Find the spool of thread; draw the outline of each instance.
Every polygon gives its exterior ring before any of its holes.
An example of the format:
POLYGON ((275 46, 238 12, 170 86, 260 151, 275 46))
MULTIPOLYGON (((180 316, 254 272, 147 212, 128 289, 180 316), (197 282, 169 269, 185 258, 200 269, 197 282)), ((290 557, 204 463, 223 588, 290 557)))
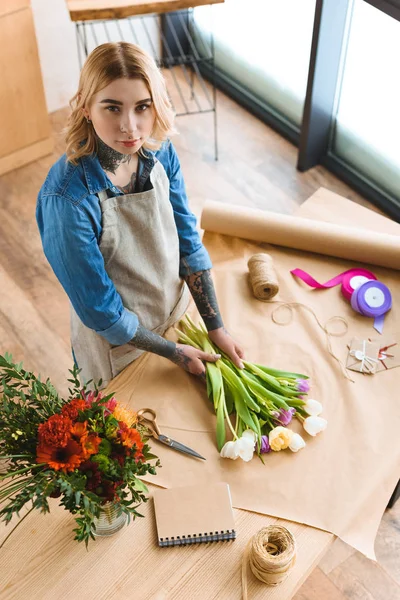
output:
POLYGON ((248 261, 249 276, 254 296, 261 301, 270 301, 279 291, 279 287, 277 275, 273 265, 273 261, 271 256, 265 253, 259 253, 250 257, 248 261))
POLYGON ((386 285, 378 281, 367 281, 357 288, 351 297, 351 305, 354 310, 363 315, 369 317, 374 318, 374 328, 381 334, 383 330, 384 315, 391 309, 392 303, 392 297, 390 291, 386 285))
POLYGON ((252 571, 256 578, 270 586, 275 586, 285 580, 296 561, 296 545, 294 537, 289 530, 281 526, 269 526, 262 529, 250 539, 243 557, 242 568, 242 577, 243 599, 247 600, 247 563, 249 562, 252 571))

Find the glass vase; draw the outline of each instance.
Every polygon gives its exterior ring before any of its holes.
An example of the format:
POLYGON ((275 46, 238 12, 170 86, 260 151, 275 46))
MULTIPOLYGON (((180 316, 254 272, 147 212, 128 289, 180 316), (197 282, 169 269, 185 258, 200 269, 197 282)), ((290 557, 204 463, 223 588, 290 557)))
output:
POLYGON ((94 523, 96 528, 94 535, 99 537, 112 535, 119 531, 125 524, 127 519, 126 513, 122 512, 120 505, 118 503, 110 502, 106 502, 103 506, 99 517, 95 519, 94 523))

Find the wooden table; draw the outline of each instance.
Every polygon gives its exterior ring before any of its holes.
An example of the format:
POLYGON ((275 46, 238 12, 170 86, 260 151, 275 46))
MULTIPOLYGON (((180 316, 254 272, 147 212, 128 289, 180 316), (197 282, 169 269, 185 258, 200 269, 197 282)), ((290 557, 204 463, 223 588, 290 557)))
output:
MULTIPOLYGON (((234 510, 237 535, 236 541, 205 544, 186 547, 158 548, 152 499, 141 508, 145 518, 136 520, 113 536, 91 542, 87 553, 84 545, 73 540, 74 517, 57 505, 57 500, 51 500, 51 514, 43 515, 36 511, 29 515, 6 542, 0 553, 0 597, 4 600, 42 600, 69 599, 104 600, 133 598, 139 600, 237 600, 241 599, 241 559, 248 539, 263 527, 274 523, 287 526, 295 536, 298 549, 297 562, 286 581, 274 588, 258 582, 248 568, 249 600, 289 600, 308 576, 334 538, 331 534, 309 527, 242 510, 234 510)), ((0 541, 11 530, 2 523, 0 527, 0 541)))

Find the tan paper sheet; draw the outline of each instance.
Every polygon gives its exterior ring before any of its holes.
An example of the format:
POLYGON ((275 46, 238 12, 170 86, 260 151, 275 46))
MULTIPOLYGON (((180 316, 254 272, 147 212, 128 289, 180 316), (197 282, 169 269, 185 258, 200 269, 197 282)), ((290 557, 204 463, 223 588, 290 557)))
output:
MULTIPOLYGON (((326 337, 307 312, 297 309, 290 325, 281 327, 271 321, 271 312, 277 305, 258 301, 252 296, 247 275, 247 260, 252 254, 266 250, 273 257, 280 284, 279 300, 302 302, 313 308, 323 323, 336 314, 349 321, 348 335, 333 340, 333 350, 345 363, 348 343, 353 337, 376 336, 371 320, 355 313, 336 288, 320 291, 311 290, 290 275, 289 270, 299 266, 321 281, 351 267, 356 263, 293 250, 252 243, 238 238, 206 233, 204 240, 213 260, 216 289, 224 321, 233 336, 243 344, 248 359, 278 368, 309 373, 313 383, 310 397, 322 401, 329 428, 314 439, 303 433, 308 446, 295 455, 288 451, 267 455, 264 466, 257 458, 248 463, 219 458, 215 442, 215 418, 203 384, 168 361, 153 355, 144 355, 112 382, 113 390, 117 389, 119 400, 137 408, 149 406, 157 410, 160 428, 174 438, 195 449, 208 459, 204 462, 189 458, 154 442, 153 451, 160 456, 163 466, 153 480, 158 486, 169 487, 199 483, 205 486, 211 481, 225 481, 230 484, 233 506, 296 521, 332 532, 368 556, 374 558, 374 540, 381 517, 400 475, 400 406, 399 397, 400 371, 396 369, 370 376, 350 372, 356 383, 345 380, 339 367, 326 351, 326 337)), ((299 215, 311 216, 318 213, 318 219, 357 222, 359 226, 373 224, 375 230, 397 232, 400 226, 342 198, 337 204, 325 205, 325 196, 316 194, 300 208, 299 215)), ((385 319, 384 334, 400 330, 399 302, 400 286, 398 272, 380 267, 371 267, 379 279, 388 285, 393 293, 394 307, 385 319)), ((303 432, 297 422, 295 429, 303 432)), ((192 305, 191 314, 197 314, 192 305)))

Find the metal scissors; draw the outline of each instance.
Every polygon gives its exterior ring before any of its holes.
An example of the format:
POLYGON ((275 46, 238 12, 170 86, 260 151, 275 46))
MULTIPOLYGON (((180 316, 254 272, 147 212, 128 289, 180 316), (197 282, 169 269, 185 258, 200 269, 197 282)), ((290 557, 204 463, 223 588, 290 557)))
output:
POLYGON ((206 459, 194 450, 177 441, 176 441, 165 435, 161 434, 156 421, 156 413, 153 409, 147 408, 142 408, 137 413, 138 422, 144 425, 148 430, 150 435, 160 442, 168 446, 173 449, 188 455, 191 456, 206 460, 206 459))

